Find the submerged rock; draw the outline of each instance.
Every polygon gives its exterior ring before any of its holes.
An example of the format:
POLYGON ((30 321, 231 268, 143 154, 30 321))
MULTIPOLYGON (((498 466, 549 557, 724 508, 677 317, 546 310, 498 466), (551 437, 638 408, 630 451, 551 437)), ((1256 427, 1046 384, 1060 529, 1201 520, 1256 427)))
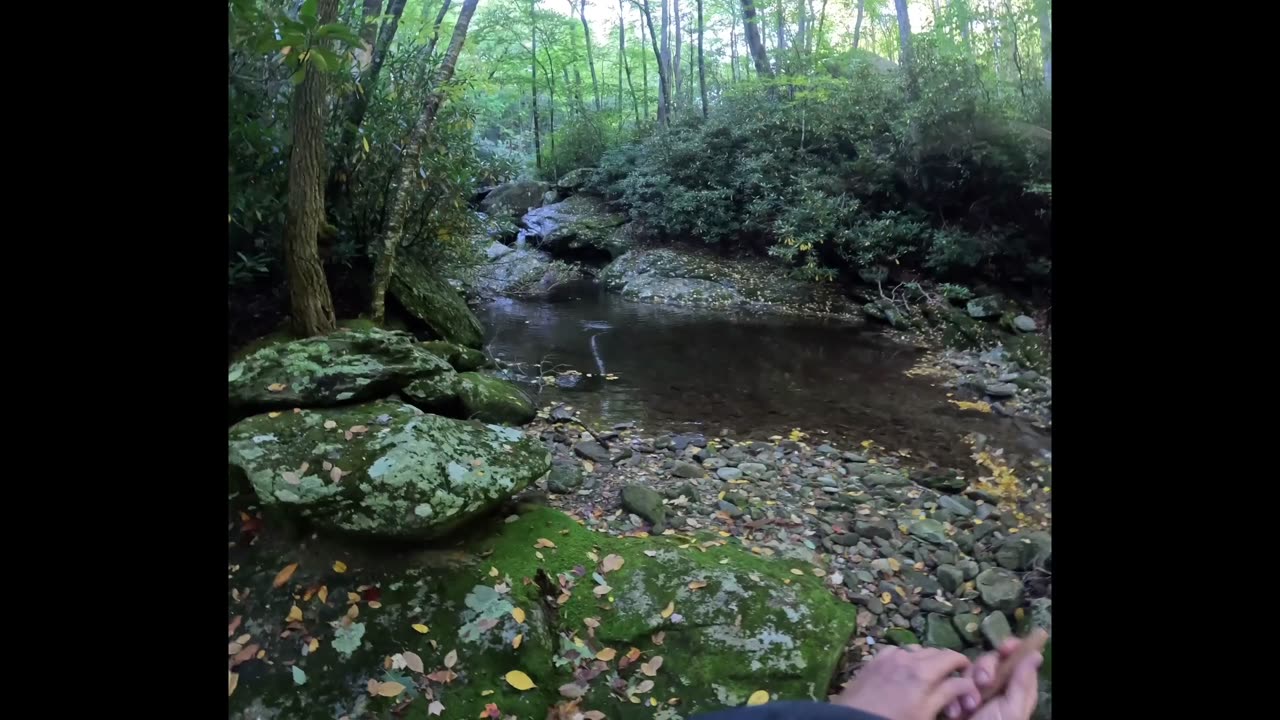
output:
POLYGON ((340 330, 331 334, 269 345, 249 354, 228 368, 229 405, 234 418, 262 409, 328 406, 387 396, 417 380, 452 375, 449 363, 422 346, 408 333, 369 329, 365 330, 340 330))
POLYGON ((426 538, 445 533, 473 516, 486 511, 549 472, 551 457, 538 442, 516 429, 440 417, 399 402, 381 401, 347 407, 255 416, 238 423, 229 430, 229 466, 246 476, 264 507, 295 513, 323 529, 394 538, 426 538))
MULTIPOLYGON (((619 660, 634 646, 640 656, 627 672, 630 693, 642 698, 679 698, 679 714, 687 717, 746 703, 753 692, 765 688, 774 700, 822 700, 855 625, 856 608, 833 597, 818 578, 792 576, 787 563, 756 557, 738 547, 679 548, 688 541, 664 538, 614 538, 591 532, 558 511, 540 507, 464 541, 466 550, 447 562, 400 561, 368 563, 352 557, 348 573, 340 578, 304 562, 293 579, 305 585, 327 582, 331 590, 374 586, 382 595, 379 609, 360 603, 358 619, 341 623, 347 604, 302 603, 310 630, 320 641, 318 650, 304 654, 302 642, 278 642, 270 651, 271 664, 253 658, 237 667, 239 684, 229 700, 229 716, 294 718, 383 717, 408 700, 407 717, 427 717, 428 700, 410 681, 395 699, 369 694, 367 680, 384 682, 418 674, 384 667, 386 657, 413 649, 430 672, 441 668, 447 651, 456 650, 455 676, 448 685, 432 684, 448 716, 474 717, 490 702, 505 716, 541 718, 563 698, 559 688, 574 683, 582 692, 581 708, 598 710, 609 718, 650 717, 653 711, 613 694, 610 684, 619 660), (540 583, 521 583, 525 577, 565 582, 565 600, 549 609, 540 583), (621 568, 607 572, 587 558, 588 553, 621 558, 621 568), (519 670, 535 685, 521 692, 503 680, 508 672, 519 670), (616 654, 607 673, 595 670, 597 654, 616 654), (294 685, 293 666, 309 678, 303 693, 294 685), (594 594, 593 572, 601 572, 608 592, 594 594), (431 646, 413 626, 428 628, 427 638, 440 638, 439 647, 431 646), (533 550, 541 538, 556 545, 533 550), (516 635, 523 637, 519 651, 512 648, 516 635), (582 622, 590 617, 598 625, 589 629, 582 622)), ((244 626, 273 639, 285 628, 285 614, 277 605, 254 602, 231 610, 245 615, 244 626)), ((271 572, 254 572, 254 597, 271 592, 271 572)), ((246 571, 234 580, 241 586, 251 575, 246 571)))
POLYGON ((478 320, 458 293, 423 261, 410 252, 403 252, 397 257, 389 290, 409 313, 425 324, 436 337, 465 346, 479 348, 483 342, 483 330, 478 320))

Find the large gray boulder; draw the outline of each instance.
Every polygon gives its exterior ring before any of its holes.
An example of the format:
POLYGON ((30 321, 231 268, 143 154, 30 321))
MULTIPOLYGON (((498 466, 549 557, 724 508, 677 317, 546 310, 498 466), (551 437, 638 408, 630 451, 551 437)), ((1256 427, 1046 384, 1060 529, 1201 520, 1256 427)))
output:
POLYGON ((625 215, 608 211, 601 199, 583 195, 576 195, 566 200, 532 210, 523 216, 522 221, 536 239, 540 247, 558 256, 586 249, 604 253, 610 259, 618 258, 630 248, 629 235, 619 231, 626 221, 625 215))
POLYGON ((338 405, 386 396, 418 380, 454 374, 448 362, 419 343, 408 333, 370 329, 337 331, 328 335, 272 344, 247 355, 229 367, 228 378, 229 407, 234 417, 265 410, 338 405))
POLYGON ((467 306, 461 295, 441 277, 425 262, 412 253, 404 252, 397 257, 389 290, 410 314, 425 324, 432 333, 440 339, 469 347, 480 348, 483 343, 483 330, 478 319, 467 306))
POLYGON ((295 514, 326 530, 390 538, 428 538, 446 533, 473 516, 483 513, 545 475, 550 469, 551 457, 538 441, 513 428, 450 419, 425 413, 412 405, 391 401, 379 401, 353 406, 254 416, 237 423, 229 430, 229 464, 233 473, 245 475, 264 507, 295 514))
POLYGON ((578 192, 590 179, 595 171, 595 168, 586 167, 573 170, 560 177, 555 186, 560 190, 570 193, 578 192))
POLYGON ((531 209, 540 207, 543 202, 543 195, 549 188, 547 183, 530 180, 518 180, 498 186, 480 202, 482 211, 492 216, 507 216, 518 218, 531 209))

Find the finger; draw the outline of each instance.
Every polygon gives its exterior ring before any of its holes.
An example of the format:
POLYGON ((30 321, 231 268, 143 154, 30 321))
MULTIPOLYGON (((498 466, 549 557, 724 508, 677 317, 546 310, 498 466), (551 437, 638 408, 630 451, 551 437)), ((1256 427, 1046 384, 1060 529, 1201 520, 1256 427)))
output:
POLYGON ((971 678, 963 677, 952 677, 945 680, 936 687, 928 696, 926 700, 926 716, 932 717, 951 704, 956 703, 966 710, 971 710, 979 706, 979 691, 971 678))
POLYGON ((973 664, 969 673, 979 688, 984 689, 990 685, 995 679, 996 671, 1000 658, 999 653, 994 652, 982 654, 973 664))
POLYGON ((1042 656, 1038 653, 1032 653, 1024 658, 1015 666, 1010 679, 1003 693, 1004 699, 1010 708, 1018 713, 1015 717, 1028 718, 1035 706, 1038 696, 1038 676, 1037 671, 1042 661, 1042 656))
POLYGON ((951 674, 967 670, 971 666, 968 658, 956 651, 931 649, 921 652, 918 661, 920 672, 930 686, 935 685, 951 674))
POLYGON ((1006 657, 1016 651, 1023 641, 1019 638, 1010 636, 1001 642, 997 649, 998 654, 1002 657, 1006 657))
POLYGON ((917 652, 922 650, 922 646, 918 644, 911 644, 904 646, 905 651, 913 653, 917 652))
POLYGON ((961 706, 960 702, 956 700, 952 700, 947 705, 944 711, 945 715, 952 720, 955 720, 960 717, 961 711, 961 706))

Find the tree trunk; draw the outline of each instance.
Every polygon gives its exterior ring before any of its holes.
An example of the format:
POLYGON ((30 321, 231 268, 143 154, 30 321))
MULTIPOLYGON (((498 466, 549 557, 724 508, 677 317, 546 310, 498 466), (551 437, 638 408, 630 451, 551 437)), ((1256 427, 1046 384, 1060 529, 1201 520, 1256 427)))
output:
POLYGON ((900 48, 900 64, 910 72, 913 61, 913 54, 911 44, 911 32, 907 0, 895 0, 900 48))
MULTIPOLYGON (((590 32, 585 14, 585 8, 587 4, 587 0, 578 0, 579 4, 578 8, 581 21, 583 28, 586 51, 593 88, 594 104, 596 112, 601 112, 601 100, 593 58, 590 32)), ((569 0, 571 9, 571 17, 573 8, 573 0, 569 0)))
POLYGON ((861 31, 864 15, 864 10, 865 0, 858 0, 853 40, 853 46, 856 50, 859 47, 861 31))
POLYGON ((704 119, 708 117, 708 105, 706 85, 706 77, 703 46, 704 38, 703 0, 697 0, 697 20, 698 42, 697 48, 698 58, 699 85, 701 98, 702 112, 704 119))
MULTIPOLYGON (((649 117, 649 97, 648 93, 649 87, 647 77, 647 52, 642 52, 640 55, 642 63, 642 80, 644 116, 646 123, 649 117)), ((644 25, 644 20, 642 17, 640 24, 641 42, 643 47, 644 25)))
POLYGON ((530 0, 531 38, 531 81, 532 109, 535 152, 535 168, 540 170, 542 166, 541 156, 540 125, 538 110, 537 65, 538 64, 536 52, 537 48, 537 38, 536 25, 534 21, 534 11, 536 0, 530 0))
POLYGON ((782 6, 782 0, 775 0, 776 36, 777 40, 775 50, 775 72, 781 74, 784 72, 783 65, 786 47, 786 39, 782 6))
POLYGON ((683 71, 681 62, 682 54, 681 19, 680 15, 679 0, 672 0, 673 4, 675 51, 672 67, 673 87, 677 90, 673 95, 673 111, 683 106, 683 98, 679 95, 682 91, 683 71))
POLYGON ((731 67, 731 71, 730 75, 732 83, 737 83, 739 79, 738 72, 737 39, 736 33, 737 19, 737 13, 731 13, 730 53, 731 67))
POLYGON ((667 72, 669 56, 669 49, 667 41, 667 27, 668 21, 666 0, 662 0, 663 4, 662 15, 662 42, 660 47, 649 8, 648 0, 642 0, 642 7, 648 26, 654 53, 658 61, 658 76, 660 93, 657 119, 660 126, 666 126, 669 122, 669 110, 670 104, 669 97, 670 89, 668 85, 667 72))
MULTIPOLYGON (((640 108, 629 67, 629 60, 624 52, 622 55, 622 61, 631 98, 636 122, 636 128, 640 129, 642 121, 640 112, 640 108)), ((646 117, 647 115, 647 103, 646 105, 646 117)), ((620 9, 621 7, 621 0, 620 1, 620 9)))
MULTIPOLYGON (((361 87, 347 98, 335 163, 328 177, 327 194, 330 201, 336 201, 345 188, 349 179, 351 158, 355 152, 358 132, 368 109, 370 98, 375 88, 390 45, 395 34, 407 0, 391 0, 387 12, 391 17, 383 23, 374 40, 367 71, 362 71, 359 83, 361 87)), ((366 36, 367 24, 360 33, 363 40, 366 36)), ((370 5, 376 4, 370 0, 365 5, 366 14, 370 5)))
POLYGON ((623 101, 623 73, 625 62, 625 19, 623 13, 623 9, 622 0, 619 0, 619 22, 618 26, 619 38, 618 73, 616 110, 619 115, 619 129, 623 126, 624 122, 623 101))
POLYGON ((819 15, 819 21, 814 41, 813 52, 820 54, 822 50, 820 46, 823 38, 823 32, 825 24, 825 16, 827 4, 827 0, 822 0, 822 3, 819 15))
POLYGON ((754 4, 754 0, 740 0, 743 11, 744 30, 748 46, 751 53, 758 78, 768 78, 773 76, 766 55, 759 32, 758 21, 754 4))
POLYGON ((360 75, 364 75, 371 66, 378 30, 376 19, 382 12, 382 0, 364 0, 363 7, 361 28, 358 34, 361 40, 361 47, 352 50, 357 60, 357 65, 360 75))
POLYGON ((444 97, 444 87, 450 82, 478 0, 464 0, 449 47, 433 80, 431 92, 426 101, 421 115, 405 147, 388 202, 380 246, 381 250, 374 267, 371 313, 374 322, 381 323, 385 318, 385 296, 393 272, 395 254, 402 240, 403 224, 408 209, 412 182, 419 169, 421 146, 432 128, 444 97))
POLYGON ((799 6, 797 22, 798 24, 797 31, 793 42, 798 55, 803 55, 807 49, 809 26, 806 5, 806 0, 797 0, 799 6))
POLYGON ((1041 47, 1043 62, 1044 85, 1046 93, 1051 93, 1052 65, 1052 50, 1051 17, 1049 6, 1049 0, 1038 0, 1038 20, 1041 37, 1041 47))
MULTIPOLYGON (((328 77, 311 62, 304 62, 304 80, 293 90, 291 119, 293 143, 290 149, 286 217, 284 229, 284 246, 293 333, 300 338, 332 332, 336 327, 333 303, 318 250, 318 236, 325 219, 324 189, 325 175, 325 128, 328 111, 327 93, 328 77)), ((317 19, 320 24, 332 23, 337 14, 337 0, 318 0, 317 19)), ((322 40, 317 45, 325 47, 329 44, 322 40)))

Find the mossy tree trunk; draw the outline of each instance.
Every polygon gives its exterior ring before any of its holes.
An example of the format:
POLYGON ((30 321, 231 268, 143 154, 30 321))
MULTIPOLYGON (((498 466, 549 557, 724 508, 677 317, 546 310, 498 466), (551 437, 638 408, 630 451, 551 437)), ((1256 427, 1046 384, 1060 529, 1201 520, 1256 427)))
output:
POLYGON ((743 11, 744 30, 748 47, 751 53, 755 69, 759 78, 771 78, 773 74, 769 65, 759 29, 759 22, 753 0, 740 0, 743 11))
MULTIPOLYGON (((328 81, 325 73, 307 61, 303 80, 295 89, 292 99, 291 117, 293 141, 290 152, 286 219, 284 230, 284 245, 293 332, 300 338, 332 332, 337 326, 332 299, 318 251, 318 235, 325 222, 324 186, 325 180, 325 127, 328 107, 326 96, 328 81)), ((320 24, 333 23, 337 13, 338 0, 318 0, 317 17, 320 24)))
POLYGON ((375 263, 371 307, 372 319, 380 324, 385 318, 385 297, 394 269, 395 254, 402 239, 405 220, 409 206, 415 177, 419 169, 422 144, 431 130, 444 98, 445 86, 450 82, 478 0, 465 0, 453 32, 452 40, 434 80, 433 88, 424 105, 422 113, 405 146, 387 203, 386 218, 379 243, 380 252, 375 263))

